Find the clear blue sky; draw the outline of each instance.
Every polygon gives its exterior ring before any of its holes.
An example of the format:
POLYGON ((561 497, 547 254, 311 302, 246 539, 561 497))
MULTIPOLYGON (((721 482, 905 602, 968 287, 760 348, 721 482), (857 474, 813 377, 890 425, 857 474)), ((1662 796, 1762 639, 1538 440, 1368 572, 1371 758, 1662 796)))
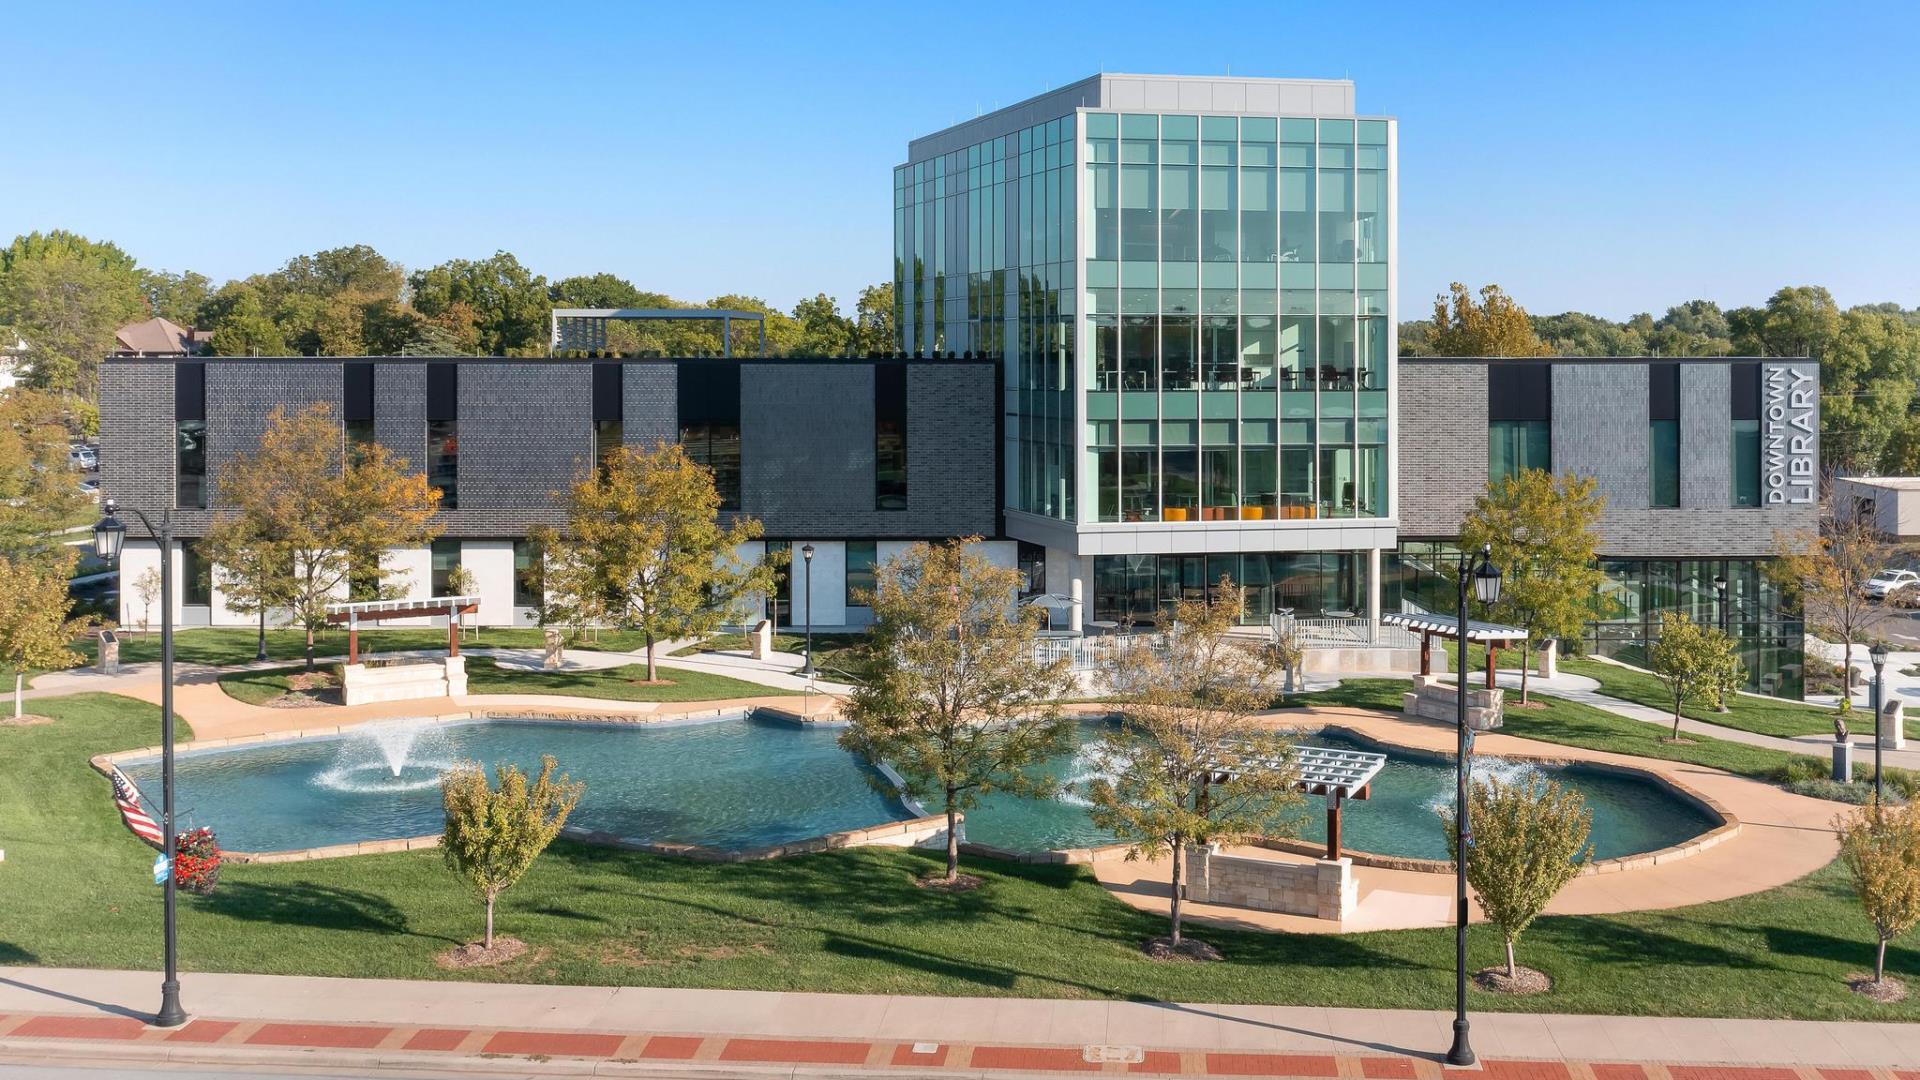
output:
POLYGON ((7 47, 0 117, 0 233, 63 227, 120 243, 145 265, 229 277, 270 269, 294 254, 363 241, 412 268, 507 248, 548 278, 605 270, 686 299, 743 291, 784 306, 822 289, 843 300, 890 272, 890 172, 909 138, 1101 70, 1354 78, 1361 110, 1401 118, 1401 317, 1418 316, 1447 281, 1500 282, 1537 314, 1576 308, 1619 317, 1696 297, 1755 304, 1782 283, 1825 283, 1843 303, 1920 300, 1920 92, 1912 64, 1920 4, 1390 4, 847 4, 464 4, 359 3, 158 5, 16 4, 0 26, 7 47))

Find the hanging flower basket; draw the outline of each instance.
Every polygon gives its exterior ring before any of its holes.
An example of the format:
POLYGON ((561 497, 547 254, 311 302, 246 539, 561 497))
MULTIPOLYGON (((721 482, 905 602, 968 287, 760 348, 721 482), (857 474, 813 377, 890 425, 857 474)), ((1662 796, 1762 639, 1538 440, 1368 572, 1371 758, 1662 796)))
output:
POLYGON ((216 887, 222 861, 222 853, 213 832, 203 827, 178 834, 176 840, 175 880, 178 888, 199 895, 210 895, 216 887))

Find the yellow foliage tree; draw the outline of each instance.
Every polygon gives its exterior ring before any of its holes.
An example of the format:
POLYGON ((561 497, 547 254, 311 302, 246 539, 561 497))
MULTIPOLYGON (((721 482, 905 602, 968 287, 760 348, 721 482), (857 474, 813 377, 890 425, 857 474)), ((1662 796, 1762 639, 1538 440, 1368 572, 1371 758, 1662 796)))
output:
POLYGON ((68 620, 72 603, 67 584, 73 561, 72 556, 56 560, 12 561, 0 555, 0 654, 15 671, 14 716, 21 717, 23 709, 24 672, 31 668, 65 668, 81 663, 83 658, 68 645, 83 630, 83 620, 68 620))
POLYGON ((1448 294, 1436 298, 1432 326, 1428 333, 1428 352, 1441 356, 1539 357, 1552 355, 1552 349, 1536 335, 1526 312, 1497 285, 1489 284, 1480 289, 1478 303, 1465 285, 1455 282, 1450 284, 1448 294))
POLYGON ((559 833, 584 790, 584 784, 571 783, 566 774, 554 779, 555 759, 549 755, 542 758, 542 769, 532 783, 516 765, 504 764, 496 767, 498 788, 490 788, 485 770, 473 762, 458 766, 441 777, 445 823, 441 850, 448 866, 470 884, 485 906, 484 949, 493 948, 494 911, 498 896, 518 881, 559 833))
POLYGON ((1877 984, 1884 982, 1886 944, 1920 922, 1920 810, 1913 805, 1895 807, 1873 804, 1836 819, 1834 825, 1841 842, 1841 859, 1847 867, 1866 916, 1876 932, 1877 946, 1873 981, 1877 984))

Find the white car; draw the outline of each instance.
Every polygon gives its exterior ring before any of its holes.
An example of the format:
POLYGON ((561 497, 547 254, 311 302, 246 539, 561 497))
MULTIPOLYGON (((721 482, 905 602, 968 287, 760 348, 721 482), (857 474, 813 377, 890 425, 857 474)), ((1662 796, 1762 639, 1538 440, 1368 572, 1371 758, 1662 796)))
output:
POLYGON ((1877 573, 1862 586, 1862 591, 1866 596, 1879 599, 1886 599, 1920 581, 1920 572, 1902 569, 1883 569, 1877 573))

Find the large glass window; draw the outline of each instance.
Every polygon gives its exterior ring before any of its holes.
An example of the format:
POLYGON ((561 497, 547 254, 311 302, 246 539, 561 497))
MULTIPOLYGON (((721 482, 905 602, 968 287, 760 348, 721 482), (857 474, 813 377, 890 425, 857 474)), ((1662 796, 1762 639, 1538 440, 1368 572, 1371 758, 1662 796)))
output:
POLYGON ((1731 365, 1730 394, 1730 411, 1732 420, 1731 453, 1731 501, 1733 506, 1754 507, 1761 505, 1761 465, 1760 390, 1759 365, 1753 362, 1731 365))
POLYGON ((212 563, 202 555, 197 540, 185 540, 180 543, 182 574, 182 605, 188 606, 210 607, 212 600, 212 563))
POLYGON ((875 569, 877 558, 877 545, 875 541, 846 541, 845 604, 851 607, 866 607, 870 605, 872 594, 876 586, 875 569))
POLYGON ((678 365, 677 388, 681 443, 691 459, 711 470, 722 509, 738 510, 741 503, 740 364, 710 361, 689 361, 678 365))
POLYGON ((453 363, 432 363, 427 366, 427 476, 429 483, 441 493, 440 510, 458 509, 458 366, 453 363))
POLYGON ((1122 332, 1123 386, 1125 390, 1135 391, 1150 390, 1156 385, 1155 376, 1157 345, 1157 318, 1150 315, 1128 315, 1123 317, 1122 332))
POLYGON ((205 363, 186 363, 175 366, 176 476, 176 506, 180 508, 205 509, 208 505, 205 363))
POLYGON ((432 541, 430 547, 430 596, 441 597, 454 595, 451 575, 461 564, 461 543, 457 540, 440 539, 432 541))
POLYGON ((1679 422, 1675 420, 1652 420, 1650 424, 1650 506, 1655 507, 1678 507, 1680 503, 1680 443, 1679 422))
POLYGON ((1169 315, 1162 317, 1161 388, 1171 390, 1192 388, 1195 378, 1195 339, 1196 323, 1194 315, 1169 315))
POLYGON ((1117 319, 1112 315, 1096 316, 1088 318, 1093 337, 1094 389, 1104 391, 1118 390, 1120 386, 1120 362, 1119 331, 1117 319))
POLYGON ((540 568, 535 546, 529 541, 523 539, 513 541, 513 604, 519 608, 539 608, 543 602, 543 595, 540 568))
POLYGON ((881 364, 875 366, 875 424, 876 510, 901 511, 908 509, 908 415, 907 372, 904 364, 881 364))
POLYGON ((1190 445, 1179 447, 1169 445, 1162 450, 1164 485, 1164 519, 1171 522, 1199 520, 1199 474, 1197 449, 1190 445))
POLYGON ((1550 421, 1519 421, 1508 420, 1489 422, 1489 452, 1488 483, 1498 483, 1529 469, 1552 470, 1550 421))

